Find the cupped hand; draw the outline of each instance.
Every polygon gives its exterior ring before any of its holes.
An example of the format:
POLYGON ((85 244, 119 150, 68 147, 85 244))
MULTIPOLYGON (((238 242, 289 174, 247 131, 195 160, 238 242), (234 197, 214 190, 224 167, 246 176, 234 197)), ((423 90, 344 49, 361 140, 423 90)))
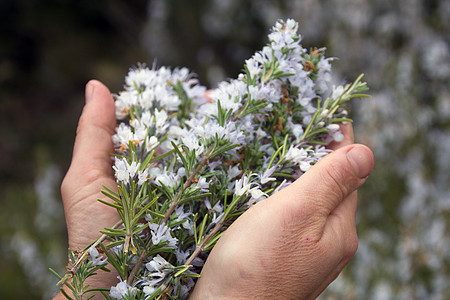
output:
MULTIPOLYGON (((114 101, 109 90, 99 81, 91 80, 86 86, 86 102, 78 125, 71 165, 62 183, 61 190, 68 232, 69 246, 72 251, 81 250, 100 237, 99 231, 107 227, 111 227, 120 220, 116 210, 96 200, 100 198, 108 202, 108 198, 101 194, 103 184, 115 191, 116 185, 112 170, 112 162, 110 155, 114 151, 111 137, 114 133, 116 121, 114 101)), ((98 275, 91 277, 88 283, 97 288, 115 285, 117 274, 98 271, 98 275)))
POLYGON ((358 245, 355 224, 357 200, 356 189, 362 185, 373 168, 374 160, 372 152, 366 146, 353 144, 353 134, 351 125, 343 126, 345 141, 331 145, 335 151, 328 155, 292 184, 270 197, 256 204, 235 221, 226 231, 213 249, 204 266, 200 278, 190 299, 314 299, 334 280, 354 255, 358 245))
MULTIPOLYGON (((350 125, 344 127, 345 140, 332 146, 336 151, 328 155, 293 184, 254 206, 239 218, 224 234, 209 256, 191 299, 262 299, 266 298, 289 299, 306 299, 316 297, 339 273, 356 251, 357 241, 355 225, 356 189, 363 184, 373 166, 373 156, 369 149, 361 145, 353 145, 353 133, 350 125)), ((90 81, 86 87, 86 102, 78 126, 72 162, 61 186, 69 239, 69 247, 73 250, 81 250, 99 237, 99 230, 113 225, 120 219, 115 209, 98 202, 98 198, 109 200, 100 193, 103 184, 112 189, 116 186, 113 175, 110 155, 114 150, 111 138, 115 127, 115 111, 114 102, 108 89, 98 81, 90 81)), ((108 288, 117 283, 116 274, 100 272, 90 280, 91 287, 108 288)))

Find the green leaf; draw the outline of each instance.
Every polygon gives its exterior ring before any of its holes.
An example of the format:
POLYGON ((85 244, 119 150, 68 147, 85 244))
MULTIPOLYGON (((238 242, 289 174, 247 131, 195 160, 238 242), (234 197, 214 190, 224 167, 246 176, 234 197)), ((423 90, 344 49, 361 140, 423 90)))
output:
POLYGON ((96 200, 104 204, 112 207, 118 210, 122 210, 123 208, 123 207, 117 204, 106 201, 101 199, 98 199, 96 200))
POLYGON ((234 197, 231 203, 229 204, 224 213, 223 220, 227 220, 226 219, 230 213, 233 208, 234 210, 234 208, 239 201, 245 196, 245 193, 238 197, 234 197))
POLYGON ((176 277, 174 278, 178 277, 185 272, 191 267, 190 265, 186 265, 173 275, 173 277, 176 277))
POLYGON ((205 214, 205 215, 199 228, 199 234, 198 232, 199 241, 200 243, 203 239, 203 237, 205 233, 204 230, 205 232, 206 223, 208 219, 208 214, 205 214))
POLYGON ((212 249, 216 243, 220 238, 223 234, 225 232, 221 232, 217 234, 206 243, 203 249, 204 251, 208 251, 212 249))
POLYGON ((181 160, 184 167, 188 176, 189 176, 190 172, 190 167, 186 160, 185 156, 183 155, 176 144, 172 141, 171 142, 171 143, 175 152, 181 160))
POLYGON ((211 193, 202 193, 204 194, 199 194, 187 197, 182 197, 184 198, 180 199, 179 204, 181 204, 197 200, 207 197, 211 196, 211 193))
POLYGON ((150 207, 151 206, 155 203, 158 198, 156 197, 153 199, 148 203, 141 209, 140 210, 135 216, 132 221, 133 224, 137 222, 148 210, 150 207))

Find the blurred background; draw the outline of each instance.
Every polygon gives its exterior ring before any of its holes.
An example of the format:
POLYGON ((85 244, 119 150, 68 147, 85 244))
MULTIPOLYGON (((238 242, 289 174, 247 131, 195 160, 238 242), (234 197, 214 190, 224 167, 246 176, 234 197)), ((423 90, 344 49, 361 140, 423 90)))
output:
POLYGON ((450 299, 450 241, 449 237, 450 207, 450 21, 450 2, 443 0, 303 0, 213 0, 209 1, 121 0, 5 0, 0 2, 0 254, 0 299, 48 299, 54 294, 56 279, 48 270, 48 266, 62 273, 66 262, 66 232, 59 191, 61 180, 69 165, 77 122, 84 103, 84 86, 91 77, 101 80, 114 92, 119 91, 129 68, 139 62, 158 65, 185 66, 197 73, 201 82, 212 89, 219 81, 238 76, 245 60, 267 43, 267 33, 278 18, 293 18, 299 21, 305 47, 327 47, 327 56, 340 58, 333 63, 336 84, 353 80, 362 72, 371 89, 372 99, 353 103, 352 115, 355 121, 356 140, 372 147, 376 158, 375 170, 361 191, 357 218, 360 244, 356 257, 339 278, 322 294, 322 299, 450 299))

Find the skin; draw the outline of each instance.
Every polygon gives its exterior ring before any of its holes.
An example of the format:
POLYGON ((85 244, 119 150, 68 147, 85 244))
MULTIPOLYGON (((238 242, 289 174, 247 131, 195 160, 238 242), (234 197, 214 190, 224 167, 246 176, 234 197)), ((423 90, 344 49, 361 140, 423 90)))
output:
MULTIPOLYGON (((346 139, 330 146, 335 151, 327 156, 291 185, 251 208, 230 226, 210 254, 190 299, 314 299, 334 280, 354 255, 358 246, 355 222, 357 199, 356 191, 365 181, 373 168, 374 160, 372 152, 366 146, 354 144, 351 125, 341 126, 346 139)), ((81 249, 98 237, 98 231, 117 222, 119 218, 115 210, 95 200, 99 198, 107 200, 100 192, 103 183, 114 190, 115 184, 109 154, 113 152, 112 136, 115 126, 115 113, 114 102, 108 89, 98 81, 92 80, 86 85, 86 103, 78 125, 72 162, 61 186, 68 232, 69 244, 72 250, 81 249)), ((115 274, 101 272, 88 283, 96 287, 109 287, 118 283, 115 274)), ((55 299, 64 299, 59 293, 55 299)))

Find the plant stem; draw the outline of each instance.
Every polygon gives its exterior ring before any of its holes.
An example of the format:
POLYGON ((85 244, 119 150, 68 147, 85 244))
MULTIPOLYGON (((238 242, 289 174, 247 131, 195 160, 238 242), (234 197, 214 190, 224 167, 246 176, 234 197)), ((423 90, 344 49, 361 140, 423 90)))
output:
MULTIPOLYGON (((191 185, 192 181, 201 169, 207 162, 215 146, 212 146, 208 151, 196 168, 190 175, 184 184, 183 187, 173 200, 165 215, 165 217, 162 223, 166 222, 175 209, 181 197, 182 192, 186 189, 191 185)), ((138 271, 141 267, 145 259, 148 248, 151 243, 149 242, 142 253, 140 255, 138 260, 136 264, 133 268, 127 280, 127 284, 131 285, 138 271)))
POLYGON ((204 247, 209 241, 220 229, 223 226, 224 220, 222 220, 215 225, 215 226, 202 241, 202 242, 200 245, 196 246, 196 249, 194 251, 187 260, 186 259, 185 265, 189 265, 203 250, 204 247))
POLYGON ((186 190, 190 185, 191 185, 192 181, 204 165, 206 164, 213 149, 213 147, 211 147, 193 172, 191 173, 189 177, 184 184, 183 187, 172 201, 172 202, 165 215, 164 222, 166 222, 175 209, 181 197, 182 191, 186 190))
MULTIPOLYGON (((60 286, 64 284, 68 279, 72 278, 74 274, 78 271, 78 269, 82 263, 86 260, 88 255, 89 249, 91 247, 96 247, 108 237, 108 235, 106 234, 102 234, 96 241, 89 247, 84 249, 83 253, 81 255, 77 260, 73 266, 68 270, 66 272, 62 279, 57 283, 57 286, 60 286)), ((123 224, 122 220, 112 226, 111 228, 116 229, 122 225, 123 224)))

